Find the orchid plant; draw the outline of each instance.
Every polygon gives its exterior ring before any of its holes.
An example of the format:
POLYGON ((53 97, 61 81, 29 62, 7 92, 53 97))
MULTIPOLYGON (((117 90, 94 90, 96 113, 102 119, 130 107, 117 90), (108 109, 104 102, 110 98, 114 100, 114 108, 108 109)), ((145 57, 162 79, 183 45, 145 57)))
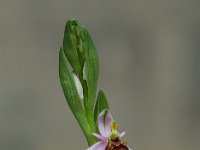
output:
POLYGON ((63 43, 59 53, 59 75, 62 88, 68 104, 72 112, 84 134, 89 146, 88 150, 129 150, 131 149, 127 146, 127 142, 122 142, 125 132, 120 133, 117 131, 118 123, 114 121, 110 111, 107 99, 103 91, 101 89, 98 93, 96 98, 97 85, 99 70, 99 66, 98 59, 95 47, 93 42, 86 28, 76 20, 72 18, 72 20, 67 21, 65 28, 63 43))

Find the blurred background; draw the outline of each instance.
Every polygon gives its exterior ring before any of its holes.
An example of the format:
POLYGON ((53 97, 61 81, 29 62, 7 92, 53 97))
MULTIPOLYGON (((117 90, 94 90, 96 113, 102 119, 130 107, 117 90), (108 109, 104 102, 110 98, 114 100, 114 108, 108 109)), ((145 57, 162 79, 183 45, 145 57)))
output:
POLYGON ((200 2, 196 0, 151 0, 126 0, 122 1, 112 0, 56 0, 0 0, 0 150, 83 150, 87 148, 87 144, 79 127, 72 115, 65 100, 60 84, 58 74, 58 52, 62 42, 65 23, 69 18, 76 18, 87 27, 95 43, 99 56, 100 66, 99 89, 103 89, 107 95, 115 119, 119 121, 121 131, 126 130, 129 145, 136 150, 197 150, 200 146, 200 44, 200 2))

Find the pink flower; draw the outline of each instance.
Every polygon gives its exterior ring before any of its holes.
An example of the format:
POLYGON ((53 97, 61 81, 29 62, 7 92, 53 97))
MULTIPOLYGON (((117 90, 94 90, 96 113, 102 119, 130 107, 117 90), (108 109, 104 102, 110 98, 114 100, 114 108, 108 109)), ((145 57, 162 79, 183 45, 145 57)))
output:
POLYGON ((100 141, 93 145, 89 148, 86 150, 132 150, 125 145, 126 144, 121 143, 121 139, 125 134, 125 132, 122 132, 120 135, 119 132, 117 130, 117 126, 118 126, 117 122, 113 121, 113 118, 111 114, 108 110, 105 110, 101 112, 98 117, 98 125, 99 133, 101 134, 93 133, 94 136, 100 140, 100 141))

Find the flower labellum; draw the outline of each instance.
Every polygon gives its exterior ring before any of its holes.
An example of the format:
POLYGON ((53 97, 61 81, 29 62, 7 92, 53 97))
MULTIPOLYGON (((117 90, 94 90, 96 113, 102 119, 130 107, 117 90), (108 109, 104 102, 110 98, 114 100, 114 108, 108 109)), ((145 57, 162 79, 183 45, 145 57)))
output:
POLYGON ((113 118, 111 114, 108 110, 104 110, 99 114, 98 119, 98 126, 99 132, 100 134, 93 133, 94 136, 100 140, 100 141, 93 145, 89 148, 86 150, 131 150, 131 149, 127 147, 127 145, 122 142, 121 143, 121 139, 125 134, 125 132, 120 133, 117 131, 118 123, 114 121, 113 122, 113 118))

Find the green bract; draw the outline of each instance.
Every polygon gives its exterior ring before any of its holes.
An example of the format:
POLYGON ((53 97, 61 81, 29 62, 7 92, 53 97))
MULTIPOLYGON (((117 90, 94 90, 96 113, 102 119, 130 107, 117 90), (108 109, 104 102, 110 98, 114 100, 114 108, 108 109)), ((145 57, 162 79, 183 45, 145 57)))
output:
POLYGON ((98 58, 95 47, 91 38, 88 32, 84 26, 80 24, 77 20, 69 20, 66 24, 65 30, 64 34, 63 45, 60 50, 59 59, 59 73, 60 79, 64 94, 66 98, 67 102, 80 126, 87 140, 89 145, 95 144, 96 140, 91 134, 97 131, 96 123, 96 119, 101 110, 108 109, 108 104, 105 96, 101 90, 99 93, 98 98, 96 104, 95 104, 97 85, 99 70, 98 58), (83 96, 80 95, 79 89, 83 89, 83 96))
POLYGON ((94 112, 94 118, 96 123, 97 121, 98 116, 103 110, 108 109, 109 109, 109 105, 108 104, 107 99, 103 91, 101 89, 100 92, 99 91, 97 99, 94 112))

